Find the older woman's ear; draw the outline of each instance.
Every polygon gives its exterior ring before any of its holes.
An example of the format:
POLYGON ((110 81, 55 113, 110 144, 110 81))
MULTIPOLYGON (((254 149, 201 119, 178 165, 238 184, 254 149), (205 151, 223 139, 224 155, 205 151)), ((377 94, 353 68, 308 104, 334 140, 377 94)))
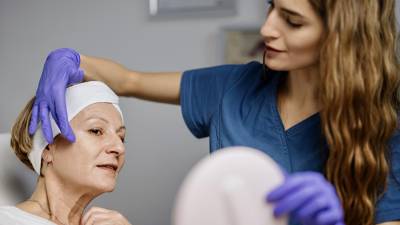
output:
POLYGON ((43 164, 44 164, 48 165, 46 164, 52 163, 53 159, 53 152, 54 144, 49 144, 49 146, 48 144, 42 154, 42 156, 43 164))
POLYGON ((53 153, 52 149, 54 148, 54 144, 51 144, 47 145, 42 153, 42 162, 40 174, 41 177, 44 177, 49 164, 51 164, 53 161, 53 153))

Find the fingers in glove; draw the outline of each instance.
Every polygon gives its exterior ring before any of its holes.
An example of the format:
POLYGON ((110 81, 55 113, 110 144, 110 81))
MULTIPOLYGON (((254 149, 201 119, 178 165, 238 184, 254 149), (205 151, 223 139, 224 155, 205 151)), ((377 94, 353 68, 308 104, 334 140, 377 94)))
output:
POLYGON ((65 92, 65 88, 62 88, 55 93, 54 92, 55 98, 55 100, 54 105, 55 105, 54 109, 53 109, 57 119, 56 120, 57 125, 60 129, 62 135, 70 142, 75 142, 76 139, 72 129, 69 123, 66 105, 65 92))
POLYGON ((278 217, 284 214, 291 213, 302 207, 306 206, 309 202, 312 202, 312 199, 316 197, 322 193, 320 189, 318 187, 310 185, 306 185, 294 191, 290 192, 283 198, 278 201, 274 210, 274 215, 278 217))
POLYGON ((46 103, 47 102, 40 102, 39 104, 39 108, 40 112, 39 112, 42 125, 42 131, 45 138, 48 143, 51 144, 53 143, 53 135, 50 121, 48 107, 46 103))
POLYGON ((278 201, 283 198, 289 193, 295 191, 295 190, 300 188, 308 183, 314 183, 323 182, 324 180, 323 176, 319 174, 312 172, 301 172, 303 173, 294 174, 288 177, 283 184, 268 194, 267 199, 268 202, 274 202, 278 201))
POLYGON ((38 115, 39 107, 37 103, 35 102, 33 106, 32 111, 30 122, 29 129, 29 134, 32 135, 34 134, 37 128, 38 122, 38 115))
POLYGON ((343 214, 341 210, 336 208, 332 209, 320 212, 317 216, 316 214, 316 223, 319 224, 334 224, 343 223, 342 218, 343 218, 343 214))

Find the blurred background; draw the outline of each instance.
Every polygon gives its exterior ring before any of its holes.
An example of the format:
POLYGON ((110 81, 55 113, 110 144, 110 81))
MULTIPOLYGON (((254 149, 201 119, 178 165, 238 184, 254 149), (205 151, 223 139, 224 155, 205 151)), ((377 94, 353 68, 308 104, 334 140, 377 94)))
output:
MULTIPOLYGON (((257 38, 251 38, 255 42, 249 45, 242 41, 240 35, 256 35, 265 18, 266 4, 265 0, 235 0, 235 9, 227 13, 190 13, 153 17, 149 15, 149 0, 87 0, 83 1, 75 0, 62 1, 52 0, 0 0, 0 133, 4 133, 8 133, 18 114, 35 92, 45 58, 50 51, 62 47, 71 47, 83 54, 112 59, 132 69, 146 71, 182 71, 194 68, 216 65, 244 58, 225 54, 236 54, 241 50, 228 48, 226 46, 245 46, 244 55, 256 56, 257 38)), ((116 190, 95 200, 94 205, 117 210, 127 217, 133 225, 169 225, 175 195, 186 174, 194 164, 208 153, 208 139, 199 140, 194 138, 184 124, 179 107, 170 105, 147 102, 131 98, 123 98, 121 104, 127 127, 127 159, 116 190)), ((8 144, 9 136, 2 134, 0 138, 0 205, 13 204, 30 196, 36 181, 36 176, 21 164, 9 149, 8 144)), ((395 9, 400 12, 399 3, 395 9)))

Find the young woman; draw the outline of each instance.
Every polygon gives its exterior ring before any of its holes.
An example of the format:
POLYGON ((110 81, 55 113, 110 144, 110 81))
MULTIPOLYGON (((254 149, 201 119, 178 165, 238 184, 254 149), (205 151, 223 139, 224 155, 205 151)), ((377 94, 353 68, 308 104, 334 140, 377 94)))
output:
POLYGON ((118 97, 103 83, 95 81, 80 84, 67 88, 67 103, 68 113, 73 131, 76 135, 76 141, 72 144, 61 136, 54 124, 52 128, 55 139, 52 144, 48 144, 43 137, 39 129, 32 138, 28 132, 28 126, 31 115, 34 98, 29 102, 21 113, 14 125, 11 136, 11 144, 18 158, 28 167, 33 170, 39 175, 36 188, 30 198, 15 206, 0 206, 0 225, 16 224, 21 225, 67 225, 98 225, 105 224, 126 225, 130 224, 125 217, 115 211, 97 207, 93 207, 83 216, 85 208, 94 198, 104 193, 114 191, 118 175, 124 163, 125 153, 125 147, 123 142, 125 135, 125 128, 120 110, 118 106, 118 97))
POLYGON ((84 80, 102 80, 120 95, 136 97, 153 101, 180 104, 185 122, 195 137, 210 137, 211 152, 226 146, 243 145, 260 149, 273 158, 289 173, 283 185, 268 195, 267 200, 276 204, 275 212, 277 216, 288 213, 292 216, 292 224, 346 224, 350 225, 391 224, 400 224, 400 136, 397 131, 398 117, 399 62, 396 54, 397 38, 394 0, 272 0, 268 9, 266 20, 261 30, 266 50, 263 64, 253 62, 243 65, 227 65, 174 73, 146 73, 129 70, 111 61, 82 55, 70 49, 59 49, 51 53, 47 59, 37 93, 36 109, 30 128, 33 133, 39 120, 45 121, 49 111, 62 116, 57 121, 63 133, 70 141, 74 141, 74 136, 64 116, 63 91, 69 83, 84 80))

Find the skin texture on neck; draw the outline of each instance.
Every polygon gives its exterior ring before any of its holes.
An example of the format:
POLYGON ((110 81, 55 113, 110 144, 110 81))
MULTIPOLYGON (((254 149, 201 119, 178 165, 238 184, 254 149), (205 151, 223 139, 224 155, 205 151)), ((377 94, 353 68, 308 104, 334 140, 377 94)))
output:
POLYGON ((278 109, 284 126, 286 130, 305 119, 318 112, 320 109, 317 98, 316 93, 318 82, 318 71, 317 66, 313 66, 302 69, 290 71, 287 78, 280 88, 278 95, 278 109))
POLYGON ((35 201, 26 201, 19 204, 16 206, 19 208, 30 213, 52 221, 53 222, 59 224, 63 224, 76 225, 80 224, 85 207, 98 195, 94 195, 83 190, 77 190, 61 182, 50 173, 45 177, 39 177, 36 188, 30 199, 35 201), (47 213, 50 212, 50 215, 47 213))
POLYGON ((60 182, 50 174, 45 177, 39 177, 36 188, 32 195, 29 199, 34 201, 25 201, 17 205, 18 208, 30 213, 52 221, 58 224, 72 224, 70 225, 80 224, 84 209, 97 195, 93 195, 92 193, 88 193, 83 190, 77 190, 60 182), (47 214, 50 212, 51 215, 47 214))

